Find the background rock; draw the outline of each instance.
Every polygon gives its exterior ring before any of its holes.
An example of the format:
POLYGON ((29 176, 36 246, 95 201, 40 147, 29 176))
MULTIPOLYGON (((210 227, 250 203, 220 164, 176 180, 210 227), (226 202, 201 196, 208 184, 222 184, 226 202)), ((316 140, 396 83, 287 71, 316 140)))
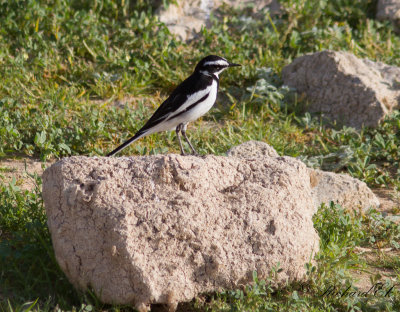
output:
POLYGON ((177 5, 171 4, 166 8, 162 7, 157 11, 160 21, 166 25, 171 33, 175 34, 180 40, 185 41, 193 38, 195 34, 199 32, 203 26, 206 27, 209 22, 209 17, 211 12, 214 7, 214 4, 212 0, 189 0, 191 1, 178 0, 177 5))
POLYGON ((280 8, 279 3, 275 0, 258 0, 254 1, 246 0, 244 1, 232 0, 177 0, 177 5, 171 4, 166 8, 161 6, 157 11, 160 21, 166 24, 166 25, 170 31, 183 41, 187 41, 191 39, 200 31, 203 26, 205 27, 209 26, 209 18, 211 13, 216 11, 221 5, 226 4, 232 7, 241 8, 251 5, 255 12, 268 8, 273 12, 278 12, 280 8))
POLYGON ((361 128, 363 124, 370 127, 374 127, 393 109, 399 106, 400 96, 400 68, 395 67, 380 63, 376 63, 369 60, 362 60, 347 52, 337 52, 327 50, 297 58, 290 64, 283 69, 282 75, 285 84, 296 89, 300 93, 305 93, 310 102, 309 112, 320 112, 329 119, 356 128, 361 128))
POLYGON ((328 204, 332 201, 336 204, 340 204, 343 208, 359 210, 360 209, 364 211, 370 208, 375 208, 379 207, 380 203, 378 199, 368 186, 363 182, 346 174, 338 174, 319 170, 309 169, 311 178, 312 191, 312 195, 318 208, 323 203, 328 204))
POLYGON ((263 158, 248 160, 230 157, 212 156, 201 157, 172 155, 158 155, 149 157, 94 158, 74 157, 63 159, 46 170, 43 175, 43 196, 56 259, 71 282, 80 289, 91 287, 103 302, 135 305, 139 310, 146 310, 151 303, 167 303, 172 310, 179 301, 188 301, 200 293, 235 287, 252 281, 252 272, 256 269, 260 278, 265 278, 271 269, 279 263, 283 271, 278 274, 278 282, 302 279, 305 273, 305 265, 319 249, 319 238, 313 227, 312 216, 316 210, 311 195, 309 174, 305 165, 296 159, 285 157, 263 158))
POLYGON ((396 31, 399 32, 400 30, 400 1, 398 0, 378 0, 377 7, 377 16, 376 14, 377 19, 382 20, 388 20, 392 21, 396 31))

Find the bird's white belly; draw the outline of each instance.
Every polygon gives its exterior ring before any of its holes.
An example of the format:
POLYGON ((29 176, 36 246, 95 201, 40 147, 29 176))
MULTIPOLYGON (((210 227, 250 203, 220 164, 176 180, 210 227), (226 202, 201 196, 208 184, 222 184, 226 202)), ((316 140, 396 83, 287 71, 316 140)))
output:
POLYGON ((196 120, 200 117, 202 116, 210 110, 214 104, 216 100, 217 94, 217 82, 213 80, 213 83, 211 87, 210 93, 206 100, 204 102, 200 103, 182 115, 182 119, 183 119, 187 122, 191 122, 196 120))
POLYGON ((203 115, 209 111, 216 101, 217 93, 218 86, 216 81, 213 81, 209 92, 210 92, 206 100, 198 104, 192 108, 176 117, 171 118, 161 122, 157 125, 147 131, 146 135, 157 132, 164 131, 175 130, 178 125, 182 123, 185 124, 196 120, 203 115))

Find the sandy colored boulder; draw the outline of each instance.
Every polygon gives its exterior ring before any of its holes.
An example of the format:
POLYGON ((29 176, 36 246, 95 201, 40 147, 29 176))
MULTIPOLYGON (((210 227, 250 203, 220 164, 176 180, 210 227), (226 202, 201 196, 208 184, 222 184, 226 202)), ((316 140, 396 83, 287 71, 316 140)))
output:
POLYGON ((43 174, 43 196, 56 259, 72 284, 84 290, 90 286, 103 302, 125 304, 131 304, 144 312, 153 303, 165 303, 173 310, 178 302, 189 301, 200 293, 216 291, 222 288, 232 289, 252 281, 252 273, 255 269, 261 278, 265 278, 278 261, 283 271, 278 274, 278 282, 298 280, 304 277, 306 264, 319 249, 319 238, 313 227, 312 216, 316 210, 311 195, 308 169, 301 161, 287 157, 263 158, 248 160, 233 157, 211 156, 200 157, 173 155, 158 155, 144 157, 98 158, 76 157, 66 158, 49 167, 43 174))
POLYGON ((243 8, 247 6, 252 6, 255 12, 265 9, 268 9, 272 12, 277 12, 281 9, 279 3, 275 0, 258 0, 254 1, 250 0, 241 1, 237 0, 177 0, 175 4, 171 3, 167 8, 161 6, 157 11, 160 21, 164 23, 172 33, 176 35, 180 40, 185 41, 191 40, 195 37, 196 33, 200 32, 201 28, 210 26, 209 15, 213 13, 223 4, 236 8, 243 8))
POLYGON ((399 106, 400 96, 400 68, 391 66, 381 63, 377 63, 364 59, 360 59, 350 53, 325 50, 297 58, 290 64, 283 69, 282 76, 285 84, 296 89, 298 93, 305 94, 310 103, 307 111, 314 112, 321 112, 323 116, 332 121, 359 129, 363 126, 374 127, 389 113, 395 108, 399 106))

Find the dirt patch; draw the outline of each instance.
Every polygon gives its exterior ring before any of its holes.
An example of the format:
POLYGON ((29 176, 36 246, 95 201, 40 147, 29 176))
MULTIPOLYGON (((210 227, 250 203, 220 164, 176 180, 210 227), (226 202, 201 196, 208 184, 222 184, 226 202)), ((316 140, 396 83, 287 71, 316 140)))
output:
POLYGON ((394 190, 388 189, 373 189, 374 194, 378 197, 379 200, 381 205, 380 206, 377 210, 383 213, 392 214, 399 214, 400 212, 400 192, 394 190))
MULTIPOLYGON (((368 248, 356 247, 356 251, 367 264, 367 268, 362 270, 353 270, 352 275, 356 280, 354 286, 363 291, 368 291, 372 286, 378 287, 388 279, 392 280, 396 285, 397 277, 398 279, 396 270, 399 266, 399 261, 400 251, 392 248, 368 248)), ((380 202, 380 206, 377 210, 386 218, 395 222, 400 216, 400 192, 389 189, 373 189, 374 194, 377 196, 380 202)), ((378 289, 373 289, 373 292, 378 289)))
POLYGON ((35 186, 35 180, 29 175, 36 174, 41 176, 44 170, 49 166, 55 162, 55 160, 51 161, 43 162, 38 159, 30 158, 25 158, 21 159, 12 159, 0 160, 0 182, 6 184, 10 183, 14 178, 17 186, 24 190, 33 190, 35 186))
POLYGON ((365 248, 357 247, 356 252, 360 254, 361 258, 365 260, 367 264, 367 268, 363 270, 354 270, 352 275, 357 281, 352 285, 363 291, 368 291, 372 287, 378 283, 385 283, 385 280, 390 279, 396 285, 397 277, 396 268, 398 264, 395 259, 400 256, 400 251, 390 248, 377 249, 371 248, 365 248))

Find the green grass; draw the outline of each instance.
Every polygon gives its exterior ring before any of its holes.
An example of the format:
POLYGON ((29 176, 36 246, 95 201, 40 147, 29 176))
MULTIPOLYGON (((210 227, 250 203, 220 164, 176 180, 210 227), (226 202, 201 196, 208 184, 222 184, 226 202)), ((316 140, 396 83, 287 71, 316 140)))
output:
MULTIPOLYGON (((310 158, 313 164, 330 170, 329 162, 338 162, 323 157, 341 152, 343 148, 348 147, 346 157, 333 169, 344 170, 372 185, 399 185, 399 113, 395 113, 376 130, 365 129, 360 134, 350 129, 327 129, 316 117, 302 114, 303 103, 298 101, 290 91, 283 87, 279 75, 284 66, 300 55, 325 49, 347 50, 359 56, 399 65, 400 38, 392 33, 390 24, 373 21, 375 1, 361 1, 354 4, 350 1, 282 1, 286 12, 281 19, 272 19, 267 15, 256 20, 225 7, 222 13, 233 18, 215 18, 211 29, 204 29, 199 39, 189 44, 179 43, 153 15, 151 7, 142 1, 135 5, 128 2, 96 1, 84 3, 70 0, 51 2, 30 0, 15 2, 11 5, 3 4, 0 8, 0 74, 3 80, 0 89, 0 158, 16 155, 32 155, 43 159, 81 154, 90 155, 103 155, 132 135, 140 127, 169 92, 192 71, 195 64, 202 56, 212 53, 223 55, 243 65, 240 69, 231 70, 222 76, 220 104, 203 119, 203 127, 197 127, 202 121, 190 126, 190 136, 201 153, 222 154, 233 145, 249 139, 263 140, 271 144, 282 154, 310 158), (112 104, 129 99, 124 109, 112 104)), ((122 153, 126 154, 151 154, 178 150, 174 134, 161 133, 145 138, 122 153)))
MULTIPOLYGON (((268 142, 281 154, 300 158, 310 166, 336 172, 345 172, 364 181, 371 187, 383 187, 400 191, 400 112, 395 111, 375 129, 327 128, 317 115, 305 113, 306 102, 283 85, 280 77, 281 69, 299 55, 326 49, 349 51, 357 56, 400 66, 400 37, 394 33, 391 24, 374 20, 376 1, 322 0, 284 0, 282 17, 271 17, 265 13, 254 19, 244 11, 222 8, 219 16, 212 17, 212 27, 203 30, 197 39, 187 44, 177 41, 156 18, 153 6, 146 0, 134 1, 21 0, 0 2, 0 159, 32 156, 43 160, 60 158, 71 155, 103 155, 131 136, 146 120, 173 88, 191 73, 197 61, 207 54, 218 54, 244 66, 222 73, 218 104, 207 115, 189 127, 188 134, 200 153, 224 154, 231 147, 251 139, 268 142)), ((246 288, 203 297, 190 305, 192 309, 215 311, 347 311, 400 310, 399 291, 395 290, 390 300, 354 298, 322 298, 316 294, 331 284, 352 285, 354 281, 350 273, 355 269, 368 270, 371 265, 354 252, 356 246, 399 249, 399 226, 373 211, 365 215, 351 214, 336 206, 328 207, 322 206, 313 220, 321 238, 321 249, 315 266, 308 266, 309 275, 306 285, 290 285, 277 289, 270 286, 278 269, 265 283, 254 276, 255 284, 246 288)), ((102 306, 92 293, 81 294, 75 291, 56 264, 46 224, 40 190, 40 179, 34 178, 38 187, 32 191, 21 191, 15 182, 0 185, 0 311, 55 310, 88 311, 92 309, 123 310, 127 307, 102 306)), ((179 151, 174 133, 159 133, 143 139, 121 152, 126 155, 144 155, 179 151)), ((398 261, 391 257, 374 261, 374 267, 395 269, 399 283, 398 261)))

